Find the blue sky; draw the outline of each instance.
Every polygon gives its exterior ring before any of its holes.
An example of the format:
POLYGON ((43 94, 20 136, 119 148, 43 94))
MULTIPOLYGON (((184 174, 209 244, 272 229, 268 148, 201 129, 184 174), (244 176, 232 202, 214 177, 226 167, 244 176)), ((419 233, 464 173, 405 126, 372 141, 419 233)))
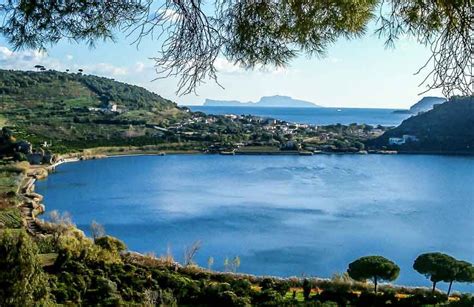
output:
MULTIPOLYGON (((63 41, 52 47, 45 53, 32 50, 23 50, 16 52, 0 37, 0 67, 6 69, 15 69, 30 70, 38 63, 50 68, 59 70, 83 68, 86 73, 95 74, 142 86, 182 105, 202 104, 206 98, 231 100, 256 101, 262 96, 275 95, 286 95, 331 107, 407 108, 419 100, 419 93, 425 89, 418 86, 424 75, 413 75, 417 70, 429 57, 428 49, 407 38, 399 40, 395 49, 385 49, 383 40, 374 35, 373 24, 364 38, 350 41, 342 39, 329 48, 327 56, 323 59, 302 55, 290 63, 289 67, 282 69, 269 68, 247 71, 234 65, 223 58, 219 58, 216 64, 219 70, 219 82, 224 86, 224 90, 210 80, 204 85, 198 88, 198 95, 176 96, 176 79, 152 81, 156 76, 151 57, 155 56, 159 47, 158 42, 149 40, 142 42, 139 48, 131 44, 132 39, 118 35, 116 42, 99 42, 93 50, 85 45, 63 41)), ((425 95, 439 96, 441 92, 431 91, 425 95)))

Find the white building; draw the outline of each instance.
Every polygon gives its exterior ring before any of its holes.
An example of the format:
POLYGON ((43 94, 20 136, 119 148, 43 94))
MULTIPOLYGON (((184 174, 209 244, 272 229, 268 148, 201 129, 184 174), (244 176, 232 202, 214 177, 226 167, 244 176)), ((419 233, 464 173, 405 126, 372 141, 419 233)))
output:
POLYGON ((403 135, 401 138, 397 137, 393 137, 389 138, 389 145, 402 145, 408 142, 416 142, 419 140, 416 136, 412 135, 403 135))
POLYGON ((390 139, 389 137, 389 145, 403 145, 405 142, 406 141, 402 138, 395 137, 391 137, 390 139))

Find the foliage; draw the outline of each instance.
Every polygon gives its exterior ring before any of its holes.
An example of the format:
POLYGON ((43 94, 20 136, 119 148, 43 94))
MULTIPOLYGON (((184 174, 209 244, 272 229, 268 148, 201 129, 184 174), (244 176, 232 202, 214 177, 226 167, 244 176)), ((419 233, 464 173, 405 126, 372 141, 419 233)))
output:
POLYGON ((114 252, 120 253, 126 250, 126 246, 123 242, 116 238, 109 236, 103 236, 94 240, 95 244, 109 251, 114 252))
POLYGON ((0 212, 0 228, 4 227, 7 228, 20 228, 24 225, 23 224, 20 212, 18 208, 11 208, 7 209, 1 209, 0 212))
POLYGON ((349 267, 347 271, 350 277, 359 281, 363 281, 372 278, 374 282, 374 289, 377 294, 377 284, 379 280, 383 280, 392 281, 396 279, 399 275, 400 269, 395 263, 381 256, 366 256, 360 258, 349 264, 349 267))
POLYGON ((66 212, 62 214, 57 211, 58 210, 54 210, 49 213, 49 222, 43 223, 43 229, 48 232, 52 234, 53 239, 57 245, 62 236, 66 235, 70 231, 74 230, 74 225, 71 218, 70 213, 66 212))
POLYGON ((436 286, 437 282, 444 281, 454 280, 457 270, 457 260, 451 256, 437 252, 432 253, 427 253, 419 255, 415 260, 413 266, 414 269, 421 274, 425 275, 433 284, 432 292, 434 293, 436 286))
POLYGON ((473 283, 474 281, 474 266, 471 264, 467 262, 463 261, 458 261, 455 266, 455 270, 456 272, 454 275, 450 276, 450 279, 445 281, 449 282, 449 285, 447 293, 448 297, 450 295, 452 288, 452 286, 455 281, 463 283, 473 283))
POLYGON ((15 232, 8 230, 0 231, 0 305, 5 306, 32 306, 44 304, 48 304, 49 300, 49 290, 45 282, 46 276, 41 268, 37 254, 37 247, 24 230, 15 232))
MULTIPOLYGON (((377 306, 387 303, 397 306, 415 306, 423 304, 435 304, 446 301, 447 297, 437 293, 432 295, 422 290, 406 290, 410 295, 403 299, 397 298, 393 290, 383 288, 384 294, 375 295, 363 290, 359 297, 354 291, 358 288, 332 285, 337 279, 337 284, 351 282, 346 277, 340 276, 332 280, 267 278, 229 273, 212 272, 193 266, 177 266, 166 263, 156 258, 142 256, 135 253, 119 253, 125 247, 119 240, 106 236, 98 238, 95 243, 78 231, 74 231, 62 237, 56 246, 54 240, 46 238, 38 238, 35 243, 22 231, 16 235, 10 231, 3 234, 0 243, 0 266, 8 265, 17 268, 12 270, 0 269, 0 282, 5 286, 5 279, 11 284, 16 284, 23 280, 20 288, 29 293, 25 296, 19 296, 15 299, 23 300, 36 296, 40 302, 68 305, 128 305, 152 306, 159 305, 174 306, 189 305, 212 306, 294 306, 304 304, 308 306, 334 305, 377 306), (308 297, 305 302, 298 300, 302 291, 310 292, 312 288, 319 288, 319 294, 308 297), (45 263, 44 271, 39 264, 39 258, 44 259, 45 263), (27 288, 40 280, 40 286, 34 288, 27 288), (292 291, 300 293, 293 298, 292 291), (26 275, 30 282, 23 282, 26 275), (11 256, 3 257, 6 252, 11 256)), ((468 302, 471 297, 463 297, 462 300, 468 302)), ((24 303, 28 306, 33 304, 24 303)))

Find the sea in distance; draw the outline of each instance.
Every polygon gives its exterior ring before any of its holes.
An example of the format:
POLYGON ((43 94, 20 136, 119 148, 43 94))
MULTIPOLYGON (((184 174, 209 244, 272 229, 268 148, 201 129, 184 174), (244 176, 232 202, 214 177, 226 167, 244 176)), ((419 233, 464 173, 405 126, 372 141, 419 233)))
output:
POLYGON ((363 124, 367 124, 375 126, 379 125, 388 126, 397 126, 405 119, 412 115, 406 114, 394 113, 395 109, 359 108, 298 108, 276 107, 244 107, 239 106, 235 107, 193 106, 186 106, 193 111, 199 111, 207 114, 220 115, 226 114, 247 115, 252 115, 283 120, 289 122, 318 125, 327 125, 340 123, 346 125, 353 123, 363 124))
MULTIPOLYGON (((132 251, 165 254, 169 247, 177 261, 182 261, 185 247, 197 240, 202 240, 202 247, 197 254, 196 262, 206 268, 208 256, 215 259, 214 270, 223 270, 224 258, 241 257, 239 272, 263 275, 286 276, 309 276, 330 277, 335 273, 345 272, 349 263, 359 257, 367 255, 382 255, 400 264, 401 272, 397 284, 415 286, 430 286, 430 281, 412 269, 414 259, 423 252, 440 251, 474 263, 474 188, 474 157, 423 155, 336 155, 290 156, 169 155, 165 156, 135 156, 84 161, 60 165, 46 180, 37 182, 36 191, 45 196, 44 202, 48 211, 70 212, 77 226, 90 235, 89 226, 93 219, 104 225, 107 233, 123 240, 132 251)), ((453 289, 474 292, 474 285, 455 284, 453 289)), ((446 290, 447 284, 439 283, 439 288, 446 290)))

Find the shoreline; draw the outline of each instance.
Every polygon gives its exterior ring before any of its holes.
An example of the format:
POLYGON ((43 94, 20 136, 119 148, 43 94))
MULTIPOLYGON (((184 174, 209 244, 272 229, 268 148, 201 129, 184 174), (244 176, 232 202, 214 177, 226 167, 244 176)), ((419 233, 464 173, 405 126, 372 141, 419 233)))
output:
MULTIPOLYGON (((40 166, 31 165, 27 171, 26 175, 20 184, 20 195, 25 198, 29 198, 33 195, 39 196, 40 200, 37 204, 42 210, 32 215, 33 221, 36 225, 36 218, 42 214, 46 213, 46 206, 41 203, 43 196, 34 192, 36 180, 46 179, 50 172, 54 172, 55 168, 63 164, 90 160, 139 156, 163 156, 168 154, 173 155, 202 154, 210 155, 214 153, 195 152, 181 151, 179 152, 160 152, 148 153, 144 152, 128 153, 109 153, 106 155, 97 155, 89 156, 79 155, 82 153, 67 154, 63 156, 59 156, 60 160, 50 165, 40 166), (41 170, 47 170, 46 176, 40 171, 41 170)), ((236 273, 216 271, 212 271, 213 274, 220 275, 225 275, 230 274, 234 275, 238 278, 244 276, 255 278, 263 278, 268 277, 281 280, 290 280, 295 279, 295 276, 282 276, 258 275, 242 272, 236 273)), ((430 288, 423 286, 392 284, 388 284, 384 285, 393 288, 413 290, 420 289, 425 290, 430 288)), ((29 229, 30 225, 27 219, 24 219, 24 224, 28 232, 32 235, 45 235, 45 231, 36 231, 29 229)), ((330 282, 332 278, 313 276, 308 276, 307 279, 330 282)), ((128 250, 126 254, 134 254, 140 257, 148 257, 139 252, 128 250)), ((320 153, 323 154, 331 154, 342 155, 347 153, 320 153)), ((206 271, 205 267, 200 269, 206 271)), ((37 223, 39 228, 40 223, 37 223)), ((297 279, 302 279, 297 277, 297 279)))

